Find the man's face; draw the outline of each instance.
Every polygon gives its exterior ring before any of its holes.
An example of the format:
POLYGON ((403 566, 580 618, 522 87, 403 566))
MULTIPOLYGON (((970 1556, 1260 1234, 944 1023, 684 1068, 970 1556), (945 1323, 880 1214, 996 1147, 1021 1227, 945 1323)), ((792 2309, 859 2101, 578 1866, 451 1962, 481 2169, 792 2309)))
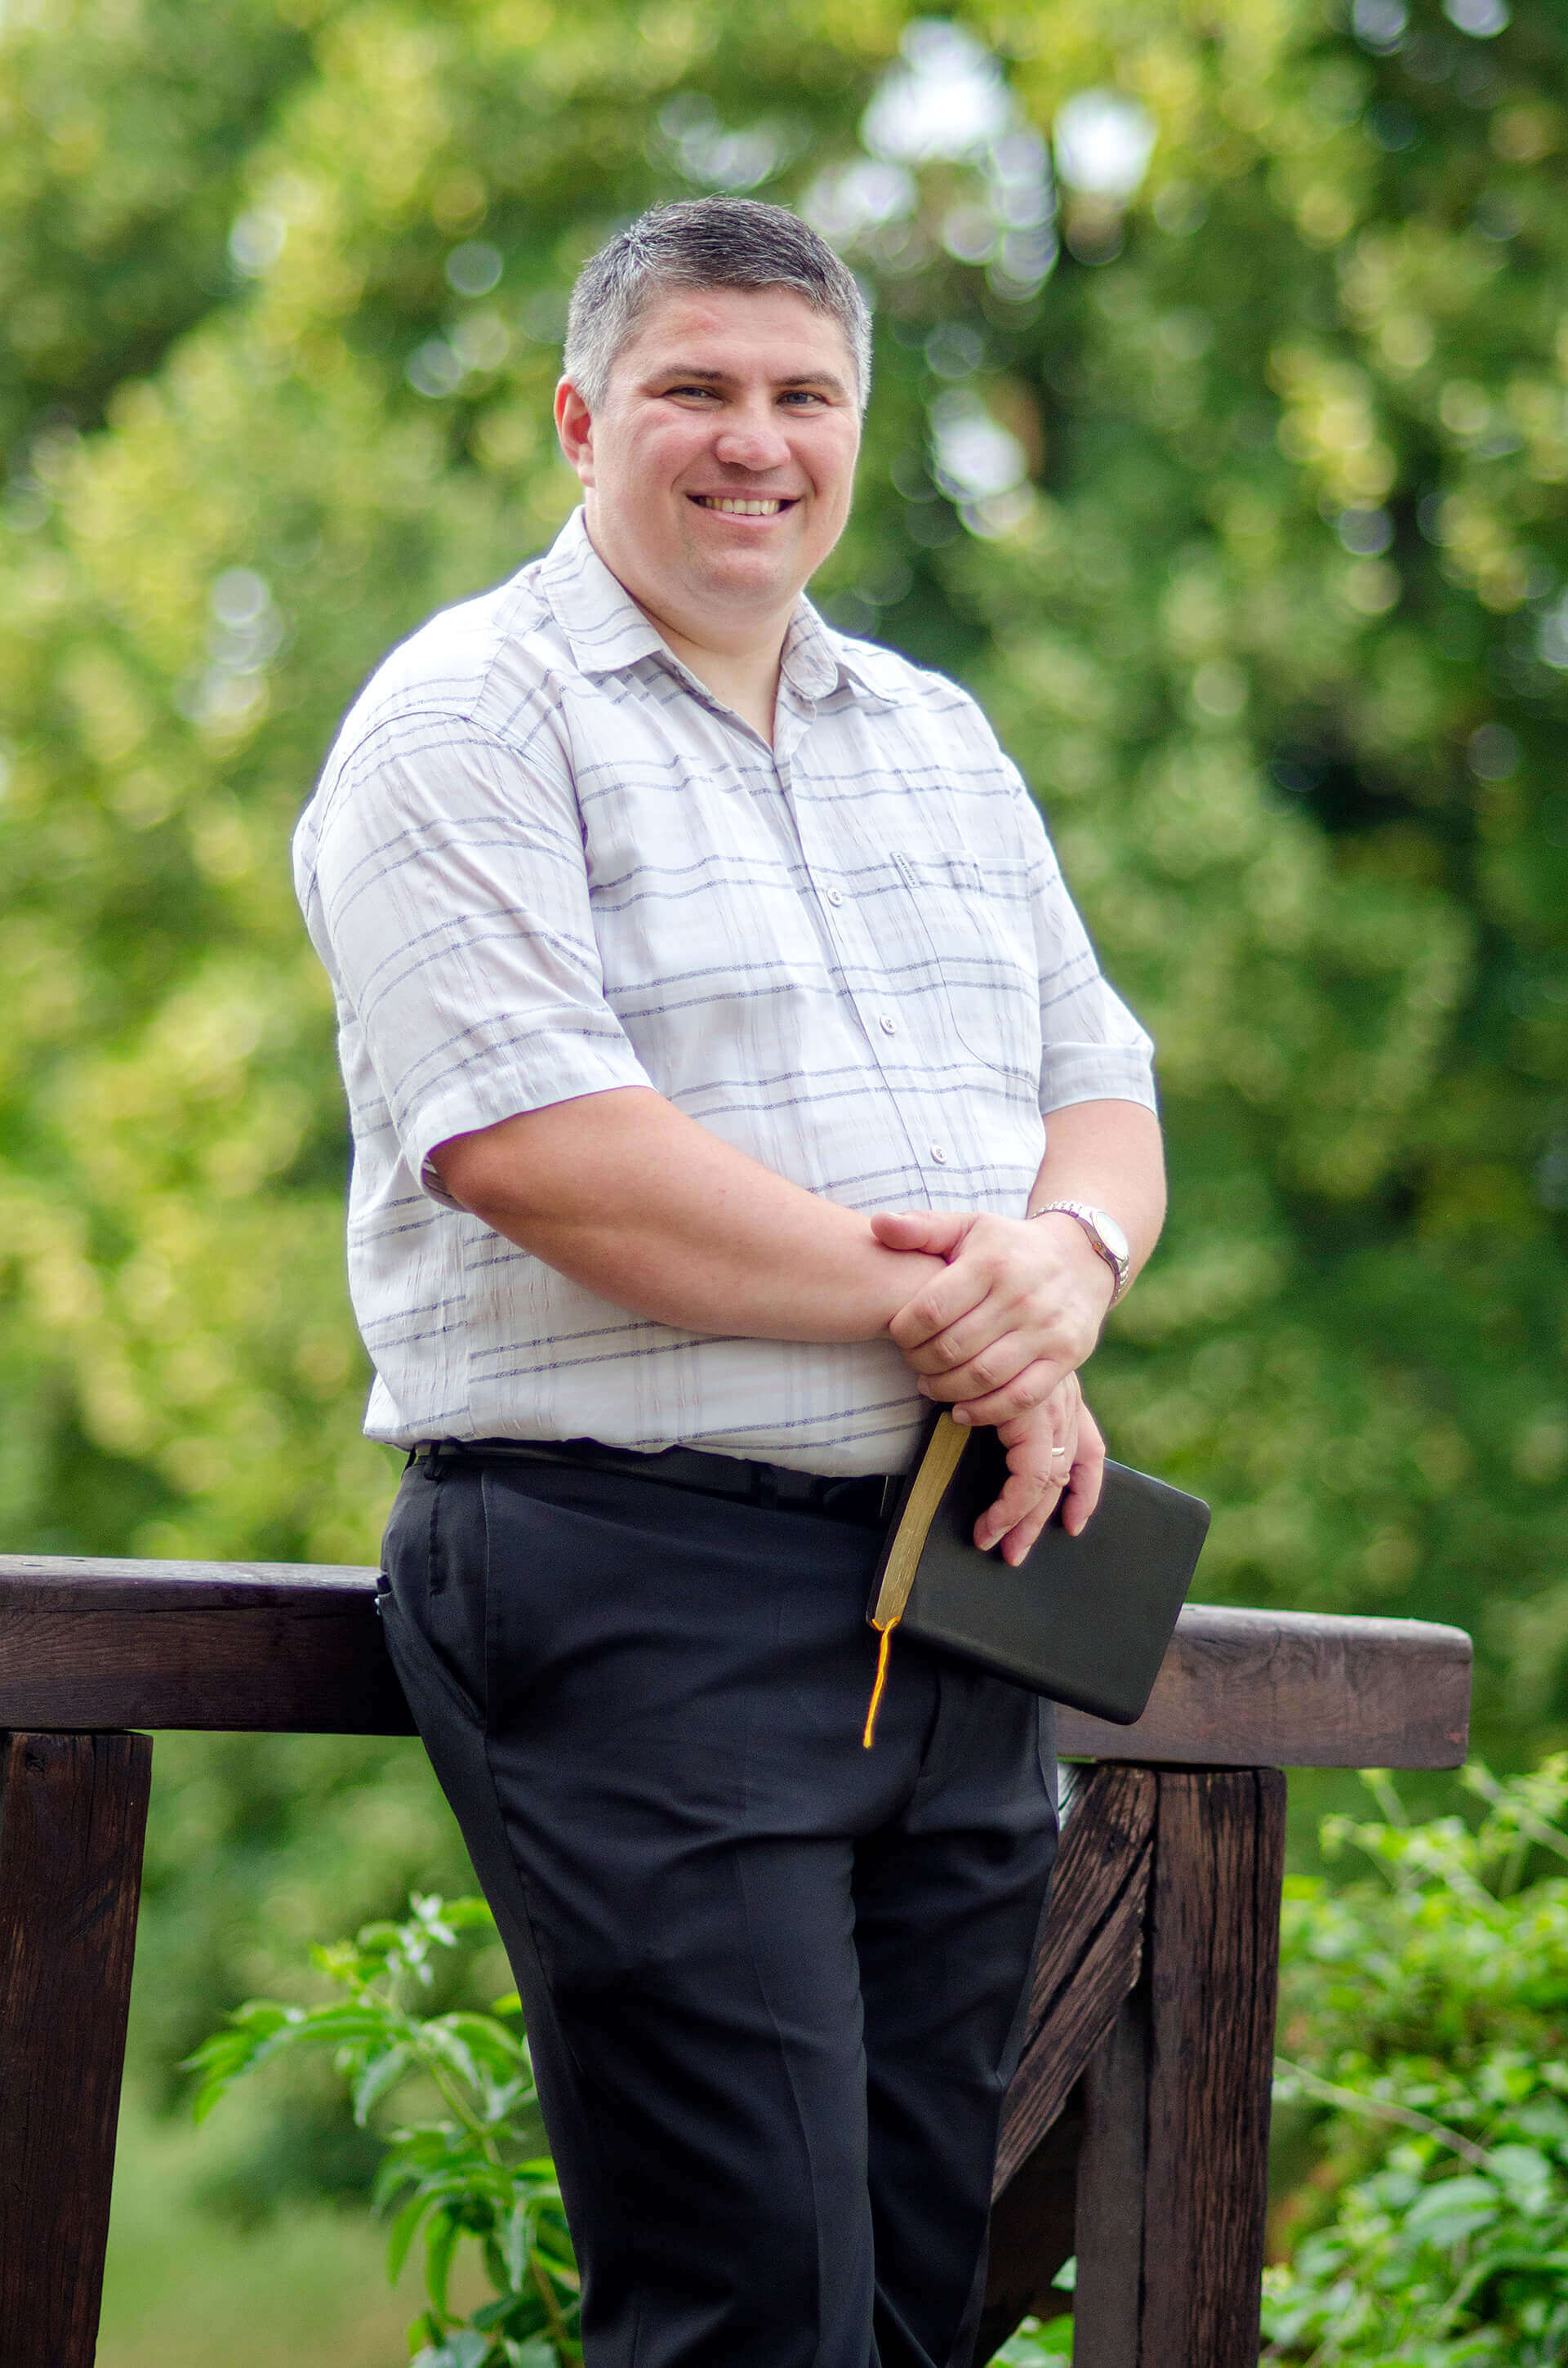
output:
POLYGON ((605 401, 591 416, 568 381, 558 390, 556 414, 563 448, 585 488, 588 529, 601 558, 641 603, 697 640, 710 632, 735 644, 787 616, 798 592, 835 545, 847 515, 859 439, 854 362, 839 324, 789 290, 714 290, 673 292, 652 302, 613 366, 605 401))

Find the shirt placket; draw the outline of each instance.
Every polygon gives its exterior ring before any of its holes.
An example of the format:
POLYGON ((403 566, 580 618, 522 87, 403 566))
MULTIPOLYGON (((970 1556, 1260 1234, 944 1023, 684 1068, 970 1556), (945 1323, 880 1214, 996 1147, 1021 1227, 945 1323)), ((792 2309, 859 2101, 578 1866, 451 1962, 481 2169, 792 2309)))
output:
POLYGON ((802 801, 795 792, 795 761, 816 715, 781 684, 776 716, 772 762, 780 794, 792 824, 803 870, 816 899, 823 932, 835 953, 838 985, 856 1010, 901 1131, 912 1169, 937 1181, 949 1160, 948 1146, 939 1140, 925 1141, 920 1122, 928 1113, 906 1056, 904 1017, 885 983, 871 996, 853 983, 855 973, 875 973, 875 948, 858 900, 842 885, 843 873, 829 836, 822 829, 818 803, 808 794, 802 801))

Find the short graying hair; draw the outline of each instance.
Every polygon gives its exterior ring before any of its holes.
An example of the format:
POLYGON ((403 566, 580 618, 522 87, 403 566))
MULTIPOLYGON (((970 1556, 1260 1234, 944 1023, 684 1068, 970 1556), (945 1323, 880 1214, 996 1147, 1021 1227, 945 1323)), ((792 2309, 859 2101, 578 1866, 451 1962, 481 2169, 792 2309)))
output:
POLYGON ((869 307, 853 276, 828 244, 799 216, 782 207, 727 195, 653 208, 623 228, 584 265, 571 295, 562 370, 591 411, 602 405, 615 360, 631 339, 643 310, 655 299, 673 290, 725 288, 791 290, 842 327, 854 361, 859 406, 864 412, 870 382, 871 336, 869 307))

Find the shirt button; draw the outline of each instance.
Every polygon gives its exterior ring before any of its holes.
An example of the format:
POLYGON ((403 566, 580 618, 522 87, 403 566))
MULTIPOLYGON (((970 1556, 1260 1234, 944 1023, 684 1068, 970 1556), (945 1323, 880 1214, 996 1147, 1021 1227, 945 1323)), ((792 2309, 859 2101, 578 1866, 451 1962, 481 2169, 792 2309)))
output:
POLYGON ((930 1156, 934 1163, 940 1165, 946 1165, 948 1155, 944 1146, 938 1144, 933 1144, 930 1147, 930 1156))
POLYGON ((880 1015, 879 1024, 883 1033, 891 1037, 896 1032, 897 1023, 894 1018, 887 1014, 880 1015))
POLYGON ((830 906, 838 907, 844 904, 844 898, 842 893, 834 887, 826 892, 826 900, 830 906))

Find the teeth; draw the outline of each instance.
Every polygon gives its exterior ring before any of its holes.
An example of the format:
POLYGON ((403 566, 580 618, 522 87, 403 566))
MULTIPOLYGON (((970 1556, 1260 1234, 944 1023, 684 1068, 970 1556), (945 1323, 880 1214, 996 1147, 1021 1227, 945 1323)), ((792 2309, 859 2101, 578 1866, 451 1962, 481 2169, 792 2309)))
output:
POLYGON ((786 505, 780 498, 754 499, 717 496, 697 496, 699 505, 722 514, 754 517, 776 516, 786 505))

